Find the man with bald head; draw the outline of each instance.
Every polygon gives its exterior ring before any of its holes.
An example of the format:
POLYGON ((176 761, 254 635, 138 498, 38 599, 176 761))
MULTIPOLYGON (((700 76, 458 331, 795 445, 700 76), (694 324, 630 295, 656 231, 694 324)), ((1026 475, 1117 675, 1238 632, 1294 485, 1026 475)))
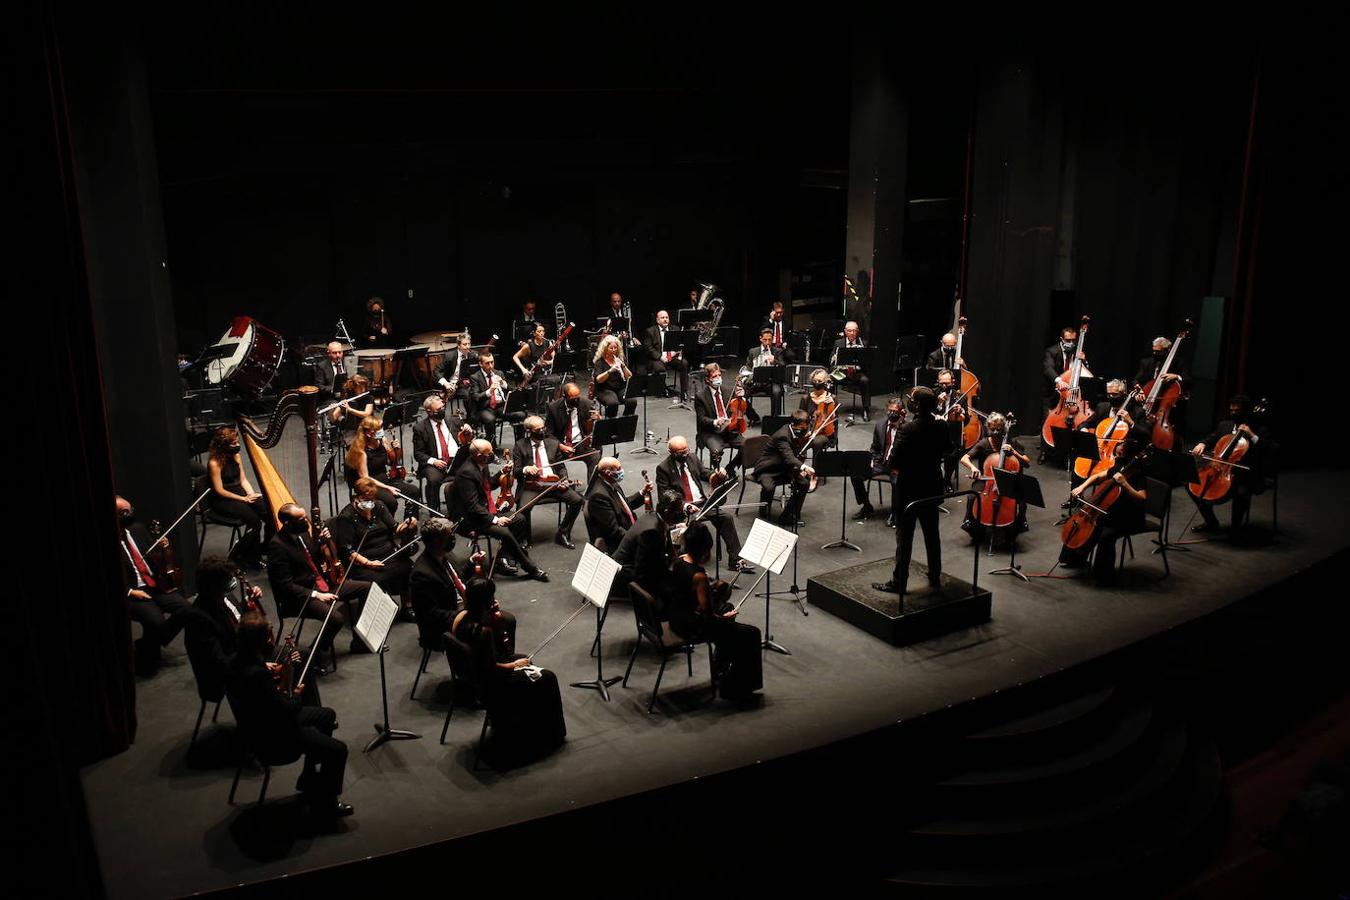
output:
MULTIPOLYGON (((853 366, 840 383, 841 386, 856 390, 860 397, 863 409, 863 421, 870 421, 870 378, 861 366, 853 366)), ((867 345, 861 340, 858 322, 850 321, 845 324, 843 336, 836 341, 832 359, 837 361, 839 352, 844 349, 862 348, 867 345)))
POLYGON ((156 544, 145 525, 138 522, 132 505, 124 497, 116 496, 116 506, 121 546, 121 560, 130 617, 142 625, 142 637, 135 642, 135 666, 138 674, 150 675, 159 663, 161 647, 169 643, 187 621, 183 614, 190 608, 187 602, 168 582, 164 575, 146 555, 151 553, 156 544))
MULTIPOLYGON (((504 559, 497 562, 497 570, 513 575, 523 570, 526 576, 546 583, 550 578, 529 557, 522 545, 528 539, 527 526, 523 516, 511 516, 509 510, 500 510, 495 502, 496 478, 489 468, 494 456, 492 444, 485 439, 476 439, 469 444, 469 457, 458 467, 450 495, 452 516, 460 519, 459 531, 463 534, 474 532, 499 541, 499 552, 504 559)), ((524 465, 524 460, 516 460, 516 467, 524 465)))
POLYGON ((606 457, 598 461, 595 477, 587 494, 585 520, 590 542, 599 545, 602 540, 604 552, 611 554, 617 549, 626 531, 635 524, 652 489, 650 484, 643 485, 636 491, 626 494, 622 486, 627 474, 620 460, 614 457, 606 457))
POLYGON ((964 368, 965 364, 964 359, 959 359, 956 355, 957 337, 950 332, 943 335, 939 347, 929 354, 927 361, 927 367, 930 371, 930 377, 935 377, 936 373, 944 369, 964 368))
POLYGON ((331 394, 335 394, 340 391, 347 377, 344 356, 345 349, 343 345, 335 340, 327 344, 324 361, 317 364, 314 372, 315 384, 320 390, 331 394))
POLYGON ((576 549, 571 537, 571 528, 581 511, 583 498, 573 486, 548 488, 555 482, 567 482, 567 473, 559 441, 546 433, 544 420, 539 415, 531 415, 524 420, 524 437, 514 445, 514 456, 516 461, 517 501, 522 508, 547 489, 547 495, 540 503, 564 503, 566 509, 554 538, 556 543, 570 550, 576 549))
MULTIPOLYGON (((656 475, 657 490, 661 492, 673 491, 682 494, 685 513, 697 515, 713 491, 711 476, 716 475, 720 486, 728 474, 720 469, 711 474, 703 468, 696 455, 691 454, 687 439, 681 435, 674 435, 668 443, 669 456, 657 466, 656 475)), ((752 571, 752 567, 739 558, 741 544, 733 518, 718 509, 703 518, 713 525, 726 548, 730 567, 733 571, 752 571)))
POLYGON ((663 373, 669 369, 677 372, 680 397, 682 401, 687 398, 689 386, 689 364, 678 348, 676 333, 670 329, 670 316, 668 311, 662 310, 656 314, 656 324, 646 329, 644 344, 651 358, 650 371, 656 373, 663 373))
MULTIPOLYGON (((582 396, 582 392, 576 383, 569 382, 563 385, 562 396, 550 402, 545 409, 544 419, 546 432, 558 441, 560 451, 564 458, 570 458, 576 454, 585 454, 587 450, 594 449, 586 438, 586 434, 600 414, 597 403, 582 396)), ((585 456, 588 485, 591 480, 597 461, 597 455, 585 456)))
MULTIPOLYGON (((320 649, 327 650, 348 618, 347 611, 353 601, 363 603, 372 584, 368 581, 348 578, 339 585, 337 579, 323 574, 320 570, 322 555, 310 537, 311 523, 303 508, 291 502, 278 509, 279 529, 268 544, 268 577, 281 617, 292 618, 298 615, 322 621, 328 616, 328 623, 319 636, 320 649), (329 615, 329 608, 339 600, 344 601, 329 615)), ((353 634, 352 653, 369 652, 364 644, 353 634)), ((320 539, 328 538, 327 527, 320 527, 320 539)))

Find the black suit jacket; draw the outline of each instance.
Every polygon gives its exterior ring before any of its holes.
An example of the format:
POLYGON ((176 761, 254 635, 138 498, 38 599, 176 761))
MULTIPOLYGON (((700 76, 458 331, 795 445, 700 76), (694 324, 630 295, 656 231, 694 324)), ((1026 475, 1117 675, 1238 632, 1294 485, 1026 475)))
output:
POLYGON ((266 761, 277 761, 293 754, 297 755, 302 751, 300 731, 296 718, 300 705, 298 698, 287 698, 277 690, 276 683, 262 660, 237 654, 232 658, 227 671, 227 690, 232 710, 241 729, 247 734, 250 744, 260 752, 266 761))
POLYGON ((621 565, 628 579, 637 581, 657 598, 668 598, 671 591, 670 567, 673 560, 673 550, 668 531, 654 511, 643 515, 624 535, 617 549, 610 556, 621 565))
MULTIPOLYGON (((517 485, 523 487, 526 481, 523 471, 525 466, 533 466, 534 462, 533 449, 533 442, 527 437, 516 442, 513 452, 515 463, 515 473, 517 485)), ((554 472, 561 478, 567 478, 566 466, 561 459, 562 455, 559 446, 560 442, 555 438, 546 436, 541 443, 548 456, 549 464, 554 472)))
MULTIPOLYGON (((440 450, 432 430, 432 423, 429 417, 423 416, 412 426, 413 442, 413 455, 419 471, 432 458, 439 458, 440 450)), ((445 424, 459 447, 464 447, 458 432, 464 423, 459 417, 450 416, 445 419, 445 424)), ((456 452, 452 463, 459 461, 463 454, 456 452)))
MULTIPOLYGON (((888 471, 887 461, 883 456, 885 448, 886 432, 891 423, 884 417, 875 423, 870 448, 872 469, 875 474, 888 471)), ((904 422, 897 423, 897 427, 903 427, 904 422)), ((895 440, 898 441, 899 437, 897 432, 895 440)))
MULTIPOLYGON (((488 405, 488 396, 489 382, 481 366, 475 366, 469 376, 470 386, 468 390, 471 409, 480 410, 488 405)), ((504 410, 506 389, 503 385, 501 389, 501 398, 498 404, 497 410, 504 410)))
MULTIPOLYGON (((564 398, 560 398, 547 404, 544 416, 547 434, 562 443, 568 441, 570 428, 570 411, 564 398)), ((597 404, 583 396, 578 399, 578 423, 580 424, 589 417, 591 410, 598 408, 597 404)))
MULTIPOLYGON (((146 554, 154 543, 150 536, 148 528, 140 522, 132 522, 127 529, 153 577, 158 581, 160 574, 146 554)), ((136 588, 137 580, 137 571, 122 546, 122 535, 119 534, 118 552, 122 570, 125 592, 136 588)), ((164 592, 164 584, 151 589, 148 585, 143 590, 152 595, 164 592)))
POLYGON ((482 483, 484 471, 473 459, 467 458, 456 471, 451 496, 455 507, 451 515, 463 517, 463 524, 470 529, 481 532, 491 525, 492 515, 488 509, 482 483))
POLYGON ((314 367, 314 383, 320 390, 334 395, 341 390, 347 377, 345 370, 334 374, 333 364, 326 357, 314 367))
MULTIPOLYGON (((457 348, 446 352, 441 365, 437 372, 438 382, 441 378, 452 383, 452 388, 458 390, 460 385, 452 380, 455 374, 460 356, 457 348)), ((466 355, 464 370, 461 374, 461 378, 466 377, 471 370, 479 368, 476 355, 472 354, 466 355)))
MULTIPOLYGON (((463 599, 460 595, 444 565, 427 552, 423 552, 413 567, 409 581, 409 598, 417 618, 418 629, 424 644, 434 649, 441 646, 442 636, 450 631, 454 618, 463 599)), ((456 568, 462 580, 465 576, 456 568)))
MULTIPOLYGON (((714 422, 717 417, 716 409, 711 386, 705 381, 694 392, 694 407, 697 432, 703 434, 715 432, 714 422)), ((729 411, 732 389, 724 375, 724 381, 720 389, 723 399, 724 407, 729 411)), ((753 423, 758 422, 760 418, 752 405, 747 404, 747 419, 753 423)))
POLYGON ((945 368, 948 369, 953 368, 955 364, 955 347, 950 354, 950 362, 948 359, 948 355, 941 346, 928 354, 926 367, 935 373, 945 368))
POLYGON ((898 472, 897 491, 899 495, 912 499, 942 494, 944 490, 942 460, 953 448, 947 423, 939 421, 924 413, 919 413, 901 426, 892 448, 889 468, 898 472))
POLYGON ((224 696, 229 663, 237 648, 237 624, 222 602, 208 602, 199 597, 197 602, 184 613, 184 643, 197 684, 199 696, 210 703, 224 696))
POLYGON ((1048 387, 1053 388, 1053 382, 1064 373, 1072 362, 1074 356, 1073 352, 1064 353, 1058 341, 1047 348, 1044 355, 1042 373, 1046 380, 1048 387))
POLYGON ((602 477, 596 476, 586 497, 584 513, 588 534, 592 542, 598 539, 604 539, 606 552, 612 555, 616 552, 631 524, 628 517, 619 509, 619 504, 624 503, 637 519, 644 503, 641 491, 626 496, 602 477))
MULTIPOLYGON (((316 590, 317 579, 306 558, 304 550, 296 543, 294 535, 279 531, 270 541, 268 547, 268 579, 282 615, 288 617, 296 615, 310 599, 310 593, 316 590)), ((300 537, 317 567, 321 558, 307 534, 300 537)), ((329 591, 336 591, 337 584, 329 583, 329 591)))
MULTIPOLYGON (((1162 361, 1157 360, 1151 355, 1141 359, 1135 376, 1134 383, 1140 386, 1146 386, 1149 381, 1153 380, 1155 371, 1161 367, 1162 361)), ((1180 377, 1184 388, 1189 378, 1188 369, 1179 356, 1174 359, 1170 372, 1180 377)))
MULTIPOLYGON (((670 489, 683 495, 683 483, 673 456, 668 456, 656 467, 656 486, 658 494, 670 489)), ((691 479, 696 481, 703 497, 707 498, 711 491, 709 480, 710 473, 703 467, 698 457, 691 452, 687 458, 688 467, 691 479)))
MULTIPOLYGON (((645 329, 643 344, 652 360, 661 360, 661 352, 660 326, 653 325, 645 329)), ((676 328, 667 328, 666 340, 667 344, 667 352, 674 352, 678 350, 678 346, 671 344, 675 340, 676 328)))
POLYGON ((768 474, 784 474, 797 472, 804 463, 797 454, 793 445, 794 436, 790 424, 783 426, 774 434, 755 465, 754 472, 756 476, 768 474))

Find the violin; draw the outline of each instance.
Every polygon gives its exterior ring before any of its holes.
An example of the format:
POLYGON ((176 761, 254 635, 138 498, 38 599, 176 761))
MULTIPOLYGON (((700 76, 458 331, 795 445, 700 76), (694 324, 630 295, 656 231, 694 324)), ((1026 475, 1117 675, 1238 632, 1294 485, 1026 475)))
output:
POLYGON ((503 447, 503 464, 497 479, 499 490, 495 500, 495 504, 499 514, 505 509, 514 504, 515 498, 511 488, 513 477, 512 449, 503 447))
POLYGON ((811 415, 811 424, 813 428, 818 428, 821 435, 830 438, 836 434, 837 428, 837 403, 832 393, 826 390, 824 399, 817 399, 814 392, 809 396, 809 401, 815 404, 815 409, 811 415))
POLYGON ((246 610, 265 614, 258 599, 261 595, 261 591, 249 583, 242 573, 236 573, 236 578, 239 582, 241 606, 246 610))
POLYGON ((400 443, 395 439, 391 438, 386 445, 387 461, 387 471, 391 480, 396 482, 405 480, 407 476, 407 470, 404 464, 404 452, 400 443))
POLYGON ((742 382, 743 374, 737 378, 732 398, 727 405, 728 419, 724 431, 728 433, 735 433, 744 434, 748 428, 747 410, 749 402, 744 393, 742 382))
POLYGON ((1058 389, 1058 404, 1046 415, 1041 431, 1042 441, 1046 446, 1055 447, 1053 428, 1077 429, 1090 415, 1083 404, 1080 381, 1084 369, 1083 360, 1079 358, 1090 324, 1090 316, 1083 316, 1075 345, 1073 358, 1068 368, 1057 379, 1068 386, 1058 389))
POLYGON ((649 479, 647 470, 641 470, 641 475, 644 481, 643 499, 644 509, 648 514, 654 510, 653 490, 652 482, 649 479))
POLYGON ((1143 402, 1145 412, 1152 427, 1152 445, 1159 450, 1170 451, 1176 442, 1175 428, 1170 419, 1171 411, 1182 397, 1183 390, 1179 380, 1167 378, 1179 347, 1194 325, 1193 320, 1187 319, 1172 345, 1166 358, 1157 375, 1143 387, 1146 398, 1143 402))
MULTIPOLYGON (((1094 486, 1092 497, 1083 501, 1061 528, 1061 538, 1064 545, 1073 550, 1081 550, 1095 541, 1110 509, 1120 498, 1125 489, 1111 477, 1094 486)), ((1142 449, 1120 469, 1120 474, 1125 475, 1143 464, 1149 454, 1142 449)))
POLYGON ((311 538, 320 553, 320 563, 325 569, 326 577, 334 591, 345 580, 345 567, 340 558, 335 542, 330 534, 325 538, 326 529, 320 517, 321 513, 319 507, 314 507, 311 511, 311 538))
POLYGON ((149 533, 152 540, 151 546, 143 555, 157 575, 157 583, 162 592, 181 591, 183 586, 183 574, 172 545, 162 533, 162 527, 158 519, 152 519, 149 525, 149 533))
POLYGON ((1015 417, 1010 413, 1005 416, 1008 428, 1000 436, 1001 445, 997 454, 991 454, 985 458, 982 469, 983 486, 978 506, 978 520, 981 525, 992 528, 1001 528, 1011 525, 1016 521, 1018 503, 1011 501, 1005 502, 998 491, 995 469, 1011 472, 1020 472, 1023 464, 1011 445, 1008 435, 1015 422, 1015 417))

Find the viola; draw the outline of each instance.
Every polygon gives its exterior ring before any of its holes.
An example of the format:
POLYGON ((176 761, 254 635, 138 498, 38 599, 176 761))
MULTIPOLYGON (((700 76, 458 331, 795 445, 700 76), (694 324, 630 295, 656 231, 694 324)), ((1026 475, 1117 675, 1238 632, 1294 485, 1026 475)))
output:
MULTIPOLYGON (((1074 550, 1080 550, 1095 541, 1109 511, 1122 495, 1124 488, 1111 477, 1094 486, 1092 496, 1082 502, 1061 528, 1061 538, 1064 546, 1074 550)), ((1143 464, 1147 457, 1147 452, 1140 451, 1119 470, 1123 474, 1127 474, 1143 464)))
POLYGON ((641 474, 644 481, 643 501, 644 505, 644 510, 649 513, 653 511, 654 507, 652 483, 649 478, 647 470, 642 470, 641 474))
POLYGON ((1170 419, 1171 412, 1182 397, 1183 391, 1180 381, 1167 379, 1181 343, 1195 324, 1188 318, 1172 345, 1166 358, 1157 375, 1142 388, 1145 394, 1144 409, 1152 427, 1152 445, 1159 450, 1170 451, 1173 447, 1176 439, 1175 428, 1170 419))
POLYGON ((748 428, 747 409, 749 402, 744 393, 741 377, 738 377, 732 400, 727 404, 728 414, 728 421, 724 430, 729 433, 737 433, 744 434, 748 428))
POLYGON ((495 503, 498 513, 514 504, 515 499, 511 489, 513 478, 513 469, 512 452, 510 448, 503 448, 503 464, 497 479, 499 490, 495 499, 495 503))
POLYGON ((811 423, 813 428, 819 428, 819 434, 829 438, 835 436, 837 429, 837 402, 827 390, 824 399, 817 399, 814 393, 810 395, 810 401, 815 404, 815 409, 812 413, 811 423))
POLYGON ((322 522, 320 508, 314 507, 311 511, 311 538, 320 553, 320 564, 325 570, 325 576, 334 591, 345 580, 345 567, 340 558, 335 542, 330 534, 323 536, 326 532, 322 522))
POLYGON ((161 524, 156 518, 149 523, 149 533, 153 542, 143 556, 158 575, 157 582, 163 592, 181 591, 183 586, 183 574, 172 545, 163 535, 161 524))
MULTIPOLYGON (((982 469, 983 487, 978 507, 980 524, 986 527, 1000 528, 1012 525, 1017 517, 1017 502, 1005 501, 998 492, 995 469, 1019 473, 1023 467, 1021 461, 1013 450, 1005 432, 1000 438, 1001 445, 997 454, 990 454, 984 461, 982 469)), ((1008 430, 1015 423, 1014 417, 1010 413, 1006 417, 1008 430)))
POLYGON ((387 472, 392 481, 404 481, 407 476, 407 470, 404 464, 404 452, 401 444, 395 438, 386 445, 387 461, 387 472))
POLYGON ((1047 446, 1055 447, 1053 428, 1077 429, 1091 415, 1083 404, 1080 382, 1084 369, 1083 360, 1078 357, 1083 350, 1090 323, 1090 316, 1083 316, 1075 345, 1073 358, 1069 366, 1058 378, 1068 386, 1058 390, 1057 406, 1047 414, 1041 429, 1042 442, 1047 446))

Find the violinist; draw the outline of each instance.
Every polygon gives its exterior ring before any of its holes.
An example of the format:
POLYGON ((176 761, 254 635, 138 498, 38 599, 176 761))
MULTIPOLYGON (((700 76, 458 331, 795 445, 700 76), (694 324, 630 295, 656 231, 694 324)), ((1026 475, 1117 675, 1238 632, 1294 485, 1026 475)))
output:
POLYGON ((926 366, 933 378, 943 370, 948 370, 965 367, 965 361, 956 356, 957 338, 955 334, 949 332, 942 336, 939 347, 928 355, 926 366))
MULTIPOLYGON (((451 522, 434 516, 421 527, 424 550, 413 567, 409 581, 409 594, 416 613, 416 620, 424 645, 438 646, 443 635, 450 632, 455 615, 462 606, 466 592, 465 581, 474 576, 474 567, 483 563, 485 555, 480 551, 470 558, 466 566, 461 567, 453 561, 451 554, 457 544, 451 522)), ((514 629, 514 617, 510 616, 510 626, 514 629)))
MULTIPOLYGON (((986 435, 968 450, 960 459, 960 466, 969 473, 972 480, 983 478, 983 469, 986 459, 993 456, 997 465, 997 456, 1005 446, 1010 457, 1015 457, 1024 469, 1033 464, 1019 441, 1008 436, 1007 420, 1001 413, 990 413, 985 420, 986 435)), ((962 526, 977 544, 984 538, 984 528, 976 514, 975 497, 969 497, 967 503, 966 516, 962 526)), ((1026 530, 1025 503, 1018 499, 1015 523, 1011 526, 1013 535, 1026 530)))
POLYGON ((620 565, 623 585, 634 580, 654 597, 660 612, 669 607, 671 595, 670 569, 674 556, 671 528, 684 520, 684 501, 681 493, 675 490, 659 491, 654 511, 644 514, 625 533, 617 548, 611 554, 611 558, 620 565))
POLYGON ((806 494, 806 485, 803 479, 814 473, 813 469, 802 460, 806 447, 806 440, 811 430, 809 416, 800 409, 793 412, 788 423, 775 432, 754 468, 754 479, 761 486, 759 517, 768 519, 777 487, 788 483, 791 492, 778 521, 779 526, 795 530, 806 494))
POLYGON ((425 502, 434 510, 440 511, 442 495, 450 478, 462 445, 472 440, 472 428, 457 416, 446 421, 446 401, 438 394, 429 394, 422 403, 426 416, 415 423, 412 428, 414 461, 425 482, 425 502))
MULTIPOLYGON (((684 511, 687 517, 697 515, 715 488, 712 482, 715 476, 718 487, 725 482, 728 474, 724 471, 706 472, 697 457, 691 454, 687 439, 681 435, 674 435, 668 443, 669 456, 656 467, 656 487, 659 492, 679 492, 684 500, 684 511)), ((754 567, 740 558, 741 543, 733 518, 718 508, 703 518, 713 524, 727 551, 730 570, 752 572, 754 567)))
POLYGON ((444 391, 447 401, 454 398, 466 401, 468 396, 470 370, 477 364, 477 357, 472 351, 470 334, 463 332, 458 336, 456 348, 446 353, 439 369, 437 382, 444 391))
POLYGON ((682 540, 682 552, 674 561, 672 568, 672 602, 666 613, 672 631, 687 641, 707 640, 714 645, 714 681, 722 698, 735 701, 744 701, 763 687, 762 670, 761 633, 756 627, 736 621, 737 612, 727 601, 729 588, 725 581, 711 581, 705 567, 713 553, 714 539, 706 525, 698 523, 686 530, 682 540))
POLYGON ((675 333, 670 330, 670 316, 668 311, 662 310, 656 314, 656 324, 650 327, 646 331, 644 344, 650 357, 650 371, 654 373, 664 373, 667 369, 674 370, 677 374, 680 397, 683 402, 689 392, 690 365, 674 341, 675 333), (666 347, 669 340, 670 348, 666 347))
POLYGON ((505 765, 540 756, 553 750, 565 740, 566 729, 559 686, 555 673, 534 665, 528 657, 515 652, 514 633, 504 625, 504 614, 495 598, 495 582, 477 576, 467 582, 464 609, 457 614, 452 625, 452 635, 470 647, 492 725, 486 753, 505 765))
MULTIPOLYGON (((1193 447, 1191 452, 1198 457, 1215 457, 1217 444, 1224 436, 1236 436, 1245 440, 1248 449, 1239 462, 1243 468, 1232 467, 1232 485, 1228 493, 1232 503, 1232 533, 1236 533, 1247 520, 1253 493, 1258 492, 1263 486, 1262 458, 1270 442, 1265 428, 1255 425, 1252 400, 1244 395, 1234 395, 1228 402, 1228 418, 1218 423, 1212 433, 1193 447)), ((1190 530, 1199 533, 1216 533, 1222 528, 1214 510, 1216 503, 1197 496, 1191 490, 1191 494, 1203 521, 1190 530)), ((1201 459, 1196 461, 1203 469, 1206 460, 1201 459)))
POLYGON ((155 543, 146 527, 136 520, 134 509, 126 499, 117 495, 116 502, 121 550, 120 555, 130 618, 142 626, 142 635, 135 643, 134 663, 137 674, 149 675, 157 668, 161 654, 161 648, 169 643, 185 625, 183 615, 190 605, 173 587, 152 560, 155 543))
POLYGON ((604 457, 596 466, 596 475, 587 494, 585 504, 585 520, 591 543, 598 544, 603 539, 603 551, 612 554, 619 546, 626 531, 635 524, 647 498, 652 494, 653 486, 649 483, 631 494, 625 494, 621 486, 626 474, 622 464, 616 457, 604 457))
POLYGON ((264 758, 293 758, 297 752, 305 755, 304 769, 296 786, 315 820, 328 827, 338 818, 351 815, 354 808, 340 801, 347 755, 347 745, 331 735, 337 727, 336 713, 328 707, 302 705, 300 698, 304 685, 298 685, 289 693, 282 693, 269 662, 274 653, 274 636, 266 618, 257 612, 248 612, 241 619, 237 633, 237 651, 229 664, 226 687, 231 706, 242 730, 250 735, 253 748, 264 758))
MULTIPOLYGON (((594 449, 589 438, 595 423, 600 417, 600 410, 594 402, 582 396, 582 391, 576 383, 568 382, 563 387, 562 396, 546 405, 544 420, 547 433, 558 441, 560 454, 566 459, 594 449)), ((586 465, 588 482, 590 481, 597 463, 597 455, 591 455, 582 460, 586 465)))
MULTIPOLYGON (((799 408, 812 418, 811 426, 813 430, 818 426, 823 417, 827 418, 837 410, 837 403, 833 390, 833 383, 825 369, 817 368, 810 374, 811 390, 800 401, 799 408)), ((822 429, 812 440, 809 447, 813 460, 820 451, 837 442, 837 429, 822 429)))
MULTIPOLYGON (((773 329, 764 327, 759 334, 759 345, 751 349, 747 355, 746 366, 752 370, 757 369, 762 366, 779 366, 784 363, 772 345, 773 329)), ((776 416, 782 415, 783 405, 783 384, 775 382, 768 385, 768 392, 771 398, 770 414, 776 416)), ((752 385, 747 388, 747 393, 755 393, 758 389, 752 385)))
POLYGON ((512 576, 523 570, 526 577, 543 582, 549 581, 548 575, 535 564, 522 546, 528 539, 527 526, 523 516, 513 516, 507 511, 497 509, 496 495, 499 473, 495 477, 488 469, 495 455, 491 443, 483 439, 476 439, 469 445, 470 457, 458 467, 452 488, 454 500, 452 506, 460 517, 460 533, 475 532, 499 541, 499 553, 502 558, 496 562, 496 569, 512 576))
POLYGON ((482 350, 478 358, 478 365, 469 375, 468 400, 469 411, 468 418, 477 426, 481 426, 488 435, 494 433, 498 416, 505 414, 507 386, 504 378, 495 371, 495 360, 490 350, 482 350))
MULTIPOLYGON (((894 480, 888 463, 899 429, 904 419, 903 405, 900 398, 892 397, 887 402, 885 418, 877 423, 874 428, 870 450, 871 456, 870 477, 886 476, 889 480, 894 480)), ((851 481, 859 511, 854 518, 858 521, 865 521, 874 513, 874 509, 870 503, 868 489, 868 479, 853 477, 851 481)), ((894 509, 888 524, 893 525, 894 509)))
POLYGON ((595 398, 605 411, 605 416, 616 417, 622 404, 624 415, 633 415, 638 402, 634 399, 625 399, 628 382, 633 376, 622 355, 620 338, 610 334, 600 340, 593 358, 592 377, 595 387, 595 398))
POLYGON ((414 614, 406 587, 412 564, 410 551, 391 556, 416 536, 417 526, 414 517, 396 523, 385 504, 378 502, 377 495, 382 486, 372 478, 359 478, 354 487, 352 500, 331 522, 333 535, 342 562, 350 571, 349 578, 378 583, 388 594, 402 596, 402 615, 405 620, 414 620, 414 614))
POLYGON ((333 395, 342 390, 347 377, 344 359, 345 349, 339 341, 332 341, 327 344, 325 351, 325 360, 316 366, 314 371, 315 385, 327 395, 333 395))
MULTIPOLYGON (((704 368, 704 382, 695 393, 694 408, 697 431, 702 443, 709 451, 711 464, 714 469, 720 468, 724 451, 729 446, 737 452, 726 467, 729 474, 739 469, 741 452, 744 444, 744 434, 727 428, 730 422, 729 406, 732 399, 745 396, 740 384, 733 387, 725 384, 720 366, 716 363, 708 363, 704 368)), ((752 405, 747 404, 746 415, 749 423, 753 424, 760 420, 752 405)))
MULTIPOLYGON (((363 605, 370 588, 370 582, 349 578, 339 584, 332 570, 324 570, 325 556, 312 538, 309 516, 297 504, 285 504, 278 511, 281 528, 269 544, 268 579, 281 617, 292 618, 299 615, 321 621, 328 617, 328 623, 318 638, 320 650, 327 651, 347 620, 346 610, 353 601, 363 605), (344 604, 328 615, 330 606, 340 600, 344 604)), ((352 653, 367 652, 364 644, 353 633, 352 653)), ((331 533, 321 525, 318 534, 321 541, 331 540, 331 533)))
MULTIPOLYGON (((533 414, 524 420, 525 436, 514 446, 514 456, 517 461, 517 503, 523 507, 553 483, 567 481, 566 467, 562 460, 559 441, 547 435, 543 419, 533 414)), ((564 503, 566 510, 553 539, 555 543, 569 550, 576 549, 571 537, 571 529, 581 510, 583 498, 573 485, 555 487, 548 491, 548 501, 564 503)))
POLYGON ((897 552, 892 579, 884 583, 873 583, 873 588, 883 592, 905 594, 913 548, 913 538, 916 521, 923 530, 930 587, 940 586, 941 558, 937 505, 928 504, 918 507, 912 515, 906 517, 903 512, 911 502, 944 494, 942 463, 952 452, 950 433, 943 422, 936 418, 937 397, 931 389, 920 386, 910 389, 907 401, 909 416, 897 433, 887 464, 896 477, 895 505, 897 552))
POLYGON ((243 566, 254 571, 260 570, 264 536, 270 538, 273 528, 273 521, 263 496, 252 487, 243 471, 240 458, 240 439, 236 427, 224 426, 216 429, 210 442, 207 466, 209 484, 212 489, 207 501, 212 510, 227 518, 240 520, 244 525, 244 532, 229 554, 243 566))
POLYGON ((560 382, 560 377, 552 374, 555 353, 546 353, 550 347, 544 324, 535 323, 529 340, 523 342, 511 359, 522 378, 530 374, 532 368, 537 368, 530 383, 554 386, 560 382))
POLYGON ((398 490, 420 501, 421 495, 418 485, 408 481, 391 468, 391 462, 396 450, 401 450, 396 439, 384 429, 382 419, 371 416, 363 419, 351 446, 347 450, 344 461, 344 468, 347 485, 353 489, 360 478, 372 478, 379 483, 378 497, 392 515, 396 515, 399 502, 398 490))
POLYGON ((199 562, 196 573, 197 592, 190 613, 185 614, 184 642, 196 680, 205 693, 215 693, 210 688, 223 688, 230 659, 237 651, 237 634, 242 617, 252 609, 261 612, 262 590, 254 585, 246 591, 241 587, 234 563, 219 556, 207 556, 199 562))
POLYGON ((870 378, 861 366, 853 366, 837 367, 838 354, 841 349, 863 348, 867 345, 860 339, 858 322, 850 321, 845 324, 843 335, 835 343, 831 364, 836 366, 837 378, 840 385, 854 389, 860 394, 863 410, 863 421, 870 421, 870 378))
POLYGON ((1066 568, 1083 567, 1095 547, 1092 559, 1092 573, 1097 586, 1109 586, 1116 581, 1115 550, 1116 542, 1123 536, 1134 532, 1144 521, 1147 496, 1145 492, 1146 476, 1142 466, 1130 465, 1140 453, 1150 447, 1151 435, 1147 426, 1139 425, 1130 430, 1111 468, 1093 474, 1072 490, 1072 498, 1076 500, 1093 496, 1092 488, 1110 480, 1121 487, 1119 499, 1107 508, 1099 526, 1094 540, 1077 549, 1065 545, 1061 550, 1060 565, 1066 568))
POLYGON ((789 345, 789 335, 783 301, 775 301, 761 328, 771 330, 771 346, 774 354, 782 364, 789 365, 796 363, 796 353, 789 345))
POLYGON ((938 373, 936 384, 934 388, 937 398, 937 409, 934 415, 942 421, 947 429, 952 449, 951 453, 943 461, 943 470, 944 478, 949 486, 953 485, 958 456, 962 448, 962 432, 967 412, 966 404, 961 400, 959 385, 952 370, 944 369, 938 373))

